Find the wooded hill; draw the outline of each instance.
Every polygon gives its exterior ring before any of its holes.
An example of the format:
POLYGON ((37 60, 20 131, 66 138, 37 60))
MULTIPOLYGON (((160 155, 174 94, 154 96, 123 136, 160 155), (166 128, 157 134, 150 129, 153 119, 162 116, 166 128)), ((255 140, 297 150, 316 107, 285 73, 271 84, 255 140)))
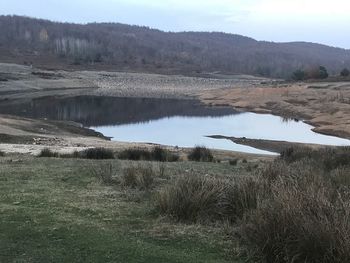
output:
POLYGON ((72 69, 77 68, 142 71, 148 72, 193 74, 207 72, 219 72, 229 74, 241 73, 274 77, 288 78, 296 69, 306 69, 322 65, 326 67, 331 74, 338 74, 345 67, 350 68, 350 50, 341 49, 318 44, 302 42, 278 43, 259 41, 243 36, 223 33, 193 32, 183 32, 179 33, 165 32, 149 28, 115 23, 101 23, 81 24, 59 23, 45 20, 16 16, 0 16, 0 62, 9 62, 31 64, 48 68, 61 68, 72 69))

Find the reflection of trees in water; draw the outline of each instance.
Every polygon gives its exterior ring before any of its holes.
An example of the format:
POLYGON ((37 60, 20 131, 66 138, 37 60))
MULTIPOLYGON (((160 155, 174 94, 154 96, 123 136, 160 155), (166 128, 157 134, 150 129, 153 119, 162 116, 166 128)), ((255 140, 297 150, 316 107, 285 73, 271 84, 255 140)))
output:
POLYGON ((136 98, 97 97, 97 96, 80 96, 69 98, 61 98, 49 97, 38 99, 28 102, 18 103, 15 105, 0 105, 0 112, 4 114, 11 114, 34 118, 46 118, 56 120, 69 120, 79 122, 87 126, 94 126, 111 125, 144 122, 165 117, 180 116, 222 116, 236 113, 236 111, 228 107, 207 107, 194 100, 164 99, 136 98))

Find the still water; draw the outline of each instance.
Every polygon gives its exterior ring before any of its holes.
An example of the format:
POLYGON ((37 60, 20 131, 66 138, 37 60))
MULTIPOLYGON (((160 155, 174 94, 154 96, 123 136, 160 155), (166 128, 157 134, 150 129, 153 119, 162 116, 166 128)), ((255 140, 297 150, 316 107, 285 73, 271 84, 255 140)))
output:
POLYGON ((294 142, 323 144, 328 145, 350 145, 350 141, 335 137, 322 135, 315 133, 311 130, 313 127, 302 122, 290 121, 286 122, 281 118, 273 115, 249 113, 242 113, 216 117, 188 117, 178 116, 140 123, 122 125, 95 127, 94 129, 119 141, 136 142, 150 142, 168 145, 176 145, 184 147, 191 147, 195 145, 204 145, 211 148, 230 150, 253 153, 269 153, 247 146, 239 145, 227 140, 207 138, 208 135, 218 135, 259 139, 278 140, 294 142))
POLYGON ((55 120, 66 120, 80 122, 86 127, 92 128, 117 141, 155 143, 183 147, 192 147, 196 145, 201 145, 217 149, 232 150, 253 153, 269 153, 251 147, 238 145, 228 140, 213 139, 205 136, 212 135, 218 135, 259 139, 280 140, 294 142, 323 144, 328 145, 350 145, 350 141, 335 137, 323 135, 312 132, 313 127, 302 122, 286 121, 279 117, 265 114, 239 113, 228 107, 207 107, 194 100, 158 99, 101 97, 89 96, 79 96, 75 97, 49 97, 32 100, 22 100, 14 102, 0 101, 0 113, 16 115, 33 118, 45 118, 55 120))

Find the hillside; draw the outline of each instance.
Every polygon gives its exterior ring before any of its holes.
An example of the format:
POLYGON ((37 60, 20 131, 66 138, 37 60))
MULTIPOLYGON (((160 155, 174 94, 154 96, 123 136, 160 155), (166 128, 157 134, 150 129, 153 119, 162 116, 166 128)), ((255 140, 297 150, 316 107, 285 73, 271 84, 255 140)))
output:
POLYGON ((350 50, 341 49, 317 44, 300 42, 288 43, 278 43, 259 41, 244 36, 221 33, 191 32, 174 33, 161 31, 148 28, 114 23, 94 23, 85 25, 53 22, 44 20, 15 16, 0 16, 0 62, 13 62, 21 64, 33 64, 40 67, 74 69, 99 69, 137 71, 165 73, 185 73, 189 74, 219 71, 223 73, 233 74, 238 73, 287 78, 296 69, 322 65, 328 68, 329 72, 335 74, 345 67, 350 67, 350 50))

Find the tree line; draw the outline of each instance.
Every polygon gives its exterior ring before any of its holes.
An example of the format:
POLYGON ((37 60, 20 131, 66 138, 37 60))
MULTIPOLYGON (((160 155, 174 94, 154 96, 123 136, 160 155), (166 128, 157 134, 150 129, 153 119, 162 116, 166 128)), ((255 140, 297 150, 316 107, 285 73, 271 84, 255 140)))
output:
POLYGON ((166 32, 145 27, 133 26, 115 23, 101 23, 81 24, 59 23, 38 19, 16 16, 0 16, 0 60, 5 61, 14 61, 30 59, 33 63, 37 63, 52 67, 59 63, 66 65, 75 65, 83 67, 90 65, 108 67, 115 70, 141 70, 159 72, 180 73, 220 72, 230 74, 240 73, 258 75, 267 77, 290 78, 290 74, 297 69, 308 68, 314 68, 318 65, 323 65, 331 75, 340 71, 345 67, 350 68, 350 51, 317 44, 299 42, 291 43, 278 43, 259 41, 244 36, 214 32, 182 32, 178 33, 166 32))
MULTIPOLYGON (((328 70, 323 66, 321 66, 317 67, 311 68, 307 70, 299 69, 293 72, 293 73, 291 78, 296 81, 301 81, 311 79, 327 79, 329 76, 328 70)), ((350 76, 350 70, 347 68, 343 68, 338 75, 341 77, 345 78, 350 76)))

